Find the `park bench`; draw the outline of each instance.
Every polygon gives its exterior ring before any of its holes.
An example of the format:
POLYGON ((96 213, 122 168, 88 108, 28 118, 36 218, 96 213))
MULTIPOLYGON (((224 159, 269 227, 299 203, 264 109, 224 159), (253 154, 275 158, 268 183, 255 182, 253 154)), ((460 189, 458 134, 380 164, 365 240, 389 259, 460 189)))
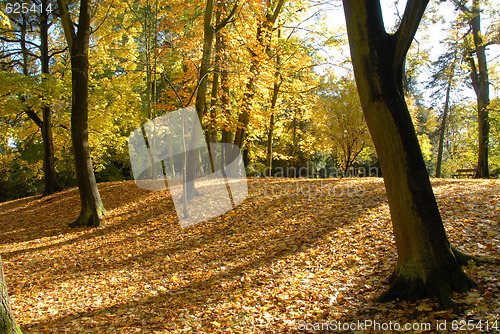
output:
POLYGON ((457 169, 455 173, 455 174, 452 175, 452 178, 471 177, 470 178, 474 177, 476 172, 476 168, 472 168, 474 169, 457 169))

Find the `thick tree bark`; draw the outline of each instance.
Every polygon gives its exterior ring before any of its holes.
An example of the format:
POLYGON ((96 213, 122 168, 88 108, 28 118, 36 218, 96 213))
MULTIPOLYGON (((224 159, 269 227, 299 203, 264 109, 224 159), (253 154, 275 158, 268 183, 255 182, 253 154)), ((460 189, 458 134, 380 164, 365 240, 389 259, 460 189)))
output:
POLYGON ((90 0, 81 0, 78 30, 76 34, 73 29, 73 24, 69 16, 69 12, 66 3, 62 0, 58 0, 59 9, 61 13, 61 19, 62 23, 70 50, 71 57, 72 79, 72 102, 71 125, 71 132, 76 174, 80 197, 81 205, 81 211, 77 220, 68 225, 72 227, 84 226, 95 227, 99 226, 101 217, 106 213, 99 193, 94 174, 91 157, 88 136, 88 83, 89 77, 88 73, 89 63, 88 54, 90 31, 90 19, 91 15, 90 0))
POLYGON ((442 305, 448 308, 451 304, 452 291, 466 291, 476 285, 463 271, 453 252, 446 235, 416 135, 404 97, 403 86, 403 66, 405 58, 427 4, 428 0, 409 0, 400 26, 395 34, 389 36, 384 28, 379 0, 343 0, 351 54, 360 99, 368 126, 381 164, 390 209, 398 256, 398 261, 393 275, 392 286, 381 296, 380 301, 399 299, 415 300, 426 297, 438 297, 442 305))
POLYGON ((22 334, 21 330, 17 324, 12 311, 9 301, 3 269, 2 261, 0 255, 0 334, 22 334))

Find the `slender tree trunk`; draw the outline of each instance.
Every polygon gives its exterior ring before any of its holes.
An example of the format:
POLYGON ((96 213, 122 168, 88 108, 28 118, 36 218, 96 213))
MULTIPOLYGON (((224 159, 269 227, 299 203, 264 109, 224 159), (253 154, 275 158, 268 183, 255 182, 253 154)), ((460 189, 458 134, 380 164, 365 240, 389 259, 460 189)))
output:
POLYGON ((445 97, 445 101, 442 120, 440 128, 440 132, 438 148, 438 153, 436 167, 436 172, 435 177, 440 178, 442 173, 442 165, 444 146, 444 140, 446 131, 447 121, 449 113, 450 105, 450 97, 454 79, 455 77, 455 72, 458 60, 458 29, 455 35, 453 55, 453 59, 451 64, 449 68, 445 66, 443 69, 447 83, 445 97))
POLYGON ((272 151, 273 141, 273 136, 275 124, 275 114, 273 109, 271 113, 269 124, 269 126, 267 140, 266 165, 267 169, 269 172, 269 174, 264 176, 272 176, 272 155, 273 149, 272 151))
MULTIPOLYGON (((218 35, 215 39, 214 62, 214 71, 212 77, 211 97, 210 98, 209 113, 207 110, 207 103, 204 107, 205 109, 204 114, 209 114, 209 120, 206 129, 206 140, 209 152, 212 152, 209 155, 211 169, 211 173, 215 172, 217 153, 215 149, 215 144, 217 141, 217 104, 219 89, 220 66, 221 58, 220 54, 221 50, 221 40, 218 33, 218 35)), ((220 24, 222 8, 216 9, 216 26, 220 24)))
MULTIPOLYGON (((197 113, 200 123, 203 128, 203 117, 206 110, 206 95, 208 88, 208 72, 210 64, 214 34, 213 20, 214 2, 213 0, 207 0, 204 19, 204 32, 203 49, 198 81, 199 83, 195 104, 197 113)), ((198 150, 187 150, 188 162, 186 170, 186 182, 184 182, 184 190, 183 190, 188 201, 198 194, 197 193, 194 182, 197 170, 200 163, 198 150)), ((190 148, 194 144, 199 142, 201 138, 196 130, 191 137, 191 141, 190 148)))
POLYGON ((352 59, 360 99, 368 126, 381 164, 390 209, 398 256, 398 260, 392 279, 392 286, 381 296, 380 301, 399 299, 415 300, 420 298, 437 296, 444 307, 451 306, 452 291, 465 292, 476 284, 465 274, 454 254, 446 235, 417 138, 404 97, 403 86, 403 66, 405 58, 427 4, 428 0, 409 0, 398 31, 391 35, 387 34, 383 24, 382 13, 379 0, 343 0, 352 59))
MULTIPOLYGON (((250 69, 250 77, 245 87, 245 91, 243 97, 240 114, 239 113, 237 128, 234 140, 234 144, 240 148, 243 148, 249 121, 251 107, 255 93, 255 87, 260 67, 260 60, 258 59, 258 55, 254 50, 250 50, 252 58, 250 69)), ((264 51, 268 52, 272 33, 272 29, 280 13, 285 0, 278 0, 273 12, 269 7, 268 12, 263 20, 259 24, 256 34, 258 46, 264 49, 264 51)))
MULTIPOLYGON (((225 144, 229 144, 233 142, 233 134, 231 130, 231 109, 230 92, 228 67, 227 46, 225 38, 221 33, 216 37, 220 39, 221 55, 221 72, 220 76, 221 94, 220 101, 221 99, 221 107, 223 115, 222 134, 221 142, 225 144)), ((227 166, 232 159, 232 152, 229 150, 227 145, 223 145, 223 162, 220 166, 227 166)))
MULTIPOLYGON (((230 88, 229 85, 228 70, 226 66, 227 65, 223 65, 221 72, 221 86, 222 90, 221 101, 221 106, 224 116, 224 122, 222 132, 222 143, 232 143, 233 141, 232 136, 232 132, 230 128, 231 116, 230 88)), ((228 58, 224 56, 224 60, 228 58)), ((226 64, 224 61, 223 64, 226 64)))
MULTIPOLYGON (((44 154, 43 153, 44 169, 44 182, 45 186, 43 195, 48 195, 53 193, 62 189, 58 184, 54 165, 55 163, 52 135, 52 125, 51 120, 52 116, 50 106, 46 106, 42 107, 42 119, 27 105, 26 113, 35 123, 41 129, 44 154)), ((49 75, 48 37, 48 16, 47 12, 48 0, 42 1, 42 9, 40 27, 41 53, 40 59, 41 63, 42 75, 49 75)), ((29 77, 28 64, 28 51, 26 45, 26 20, 23 15, 23 20, 21 24, 21 50, 23 57, 23 74, 29 77)))
POLYGON ((243 96, 240 113, 238 117, 238 121, 234 139, 234 145, 241 149, 243 146, 248 128, 249 121, 249 117, 251 106, 255 93, 255 85, 256 77, 258 70, 257 59, 255 55, 252 59, 252 64, 250 68, 250 77, 245 87, 245 92, 243 96))
POLYGON ((266 176, 271 176, 272 166, 272 152, 273 138, 275 123, 275 109, 280 86, 280 83, 275 82, 273 92, 271 103, 271 115, 270 117, 267 141, 266 167, 270 174, 266 176))
POLYGON ((12 311, 9 301, 9 297, 7 291, 1 256, 0 257, 0 334, 22 334, 21 330, 17 324, 12 311))
POLYGON ((441 175, 441 170, 443 153, 444 141, 446 127, 446 123, 449 111, 450 97, 451 88, 452 82, 450 77, 447 85, 445 101, 443 116, 440 128, 440 132, 438 148, 438 152, 435 177, 440 179, 441 175))
MULTIPOLYGON (((52 111, 50 106, 44 106, 42 113, 43 122, 42 123, 42 132, 44 152, 44 172, 45 182, 44 195, 49 195, 62 189, 58 183, 55 170, 55 162, 52 131, 52 111)), ((49 2, 48 0, 43 0, 42 3, 41 23, 40 27, 41 47, 41 54, 42 74, 49 75, 48 35, 48 14, 47 9, 49 2)))
MULTIPOLYGON (((273 89, 273 93, 271 101, 271 113, 268 134, 267 143, 267 147, 266 166, 268 169, 270 177, 272 173, 272 150, 273 138, 275 123, 275 109, 279 92, 280 87, 282 83, 277 81, 280 79, 280 73, 281 57, 277 54, 276 61, 276 71, 275 78, 276 82, 274 84, 273 89)), ((278 32, 278 41, 281 37, 281 30, 279 27, 278 32)))
MULTIPOLYGON (((196 109, 200 123, 203 128, 203 119, 204 113, 207 109, 205 108, 207 89, 208 91, 208 73, 210 65, 214 36, 224 28, 235 14, 238 7, 236 3, 230 14, 214 26, 212 22, 213 21, 214 5, 214 0, 207 0, 204 19, 204 36, 203 49, 199 77, 199 85, 195 103, 196 109)), ((186 178, 188 182, 185 185, 184 189, 188 200, 192 199, 197 193, 193 181, 195 178, 196 171, 200 164, 199 157, 199 152, 195 151, 190 151, 188 154, 189 165, 187 167, 187 173, 186 178)), ((196 135, 191 137, 191 143, 198 143, 200 139, 195 131, 196 135)))
MULTIPOLYGON (((207 130, 208 144, 217 142, 217 104, 219 92, 221 63, 222 57, 221 58, 222 40, 220 34, 217 34, 215 39, 214 62, 214 71, 212 79, 212 87, 210 105, 210 121, 208 125, 207 130)), ((225 1, 223 7, 218 9, 216 15, 216 25, 220 24, 222 11, 225 11, 225 1)))
POLYGON ((295 167, 296 158, 295 156, 297 149, 297 110, 298 109, 294 108, 292 123, 292 146, 290 154, 291 158, 291 168, 295 167))

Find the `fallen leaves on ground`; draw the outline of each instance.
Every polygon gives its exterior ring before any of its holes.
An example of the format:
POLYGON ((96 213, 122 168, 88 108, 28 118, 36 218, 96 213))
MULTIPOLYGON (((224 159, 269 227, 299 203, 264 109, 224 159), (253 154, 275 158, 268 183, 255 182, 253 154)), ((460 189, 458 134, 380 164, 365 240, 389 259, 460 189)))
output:
MULTIPOLYGON (((0 245, 12 307, 25 333, 269 333, 324 332, 340 328, 350 333, 363 330, 337 326, 367 321, 382 324, 431 323, 432 331, 422 329, 421 333, 436 332, 436 323, 446 323, 446 332, 452 333, 467 321, 490 326, 499 321, 499 266, 470 264, 466 271, 479 285, 478 289, 453 296, 458 306, 452 310, 440 310, 435 300, 378 304, 374 300, 388 285, 387 278, 395 267, 396 255, 388 206, 382 179, 249 179, 249 196, 240 206, 218 218, 181 230, 168 191, 151 192, 139 189, 131 181, 99 184, 101 194, 108 212, 99 228, 70 229, 66 226, 79 214, 79 200, 76 188, 45 197, 30 197, 0 204, 0 245)), ((500 253, 500 182, 495 180, 453 180, 440 179, 432 182, 450 241, 465 252, 493 257, 500 253)), ((378 332, 373 328, 364 328, 370 332, 378 332)))

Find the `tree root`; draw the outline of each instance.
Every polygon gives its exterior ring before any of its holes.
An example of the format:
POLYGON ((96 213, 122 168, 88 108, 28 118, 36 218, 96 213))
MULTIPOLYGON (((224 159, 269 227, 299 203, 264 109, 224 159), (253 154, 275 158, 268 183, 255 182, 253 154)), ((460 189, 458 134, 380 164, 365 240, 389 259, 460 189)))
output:
POLYGON ((59 192, 63 190, 64 188, 58 184, 56 182, 56 184, 49 187, 50 188, 45 188, 43 193, 42 196, 43 197, 59 192))
POLYGON ((73 222, 67 225, 71 228, 78 227, 99 227, 100 225, 100 219, 106 212, 107 211, 103 208, 105 207, 100 207, 98 211, 88 210, 82 210, 78 218, 73 222))
POLYGON ((67 225, 71 228, 80 227, 98 227, 100 224, 100 220, 93 215, 87 216, 89 217, 84 217, 80 215, 77 220, 67 225))
POLYGON ((454 266, 451 265, 429 272, 425 278, 421 276, 419 272, 410 268, 397 268, 391 278, 392 279, 391 286, 377 300, 383 302, 393 301, 398 299, 403 300, 414 301, 425 298, 437 297, 441 308, 448 309, 454 307, 454 303, 452 299, 453 291, 460 292, 464 292, 477 287, 476 283, 464 273, 456 261, 454 266))
POLYGON ((500 258, 493 258, 481 257, 468 254, 465 253, 461 251, 454 247, 452 247, 452 251, 455 257, 459 263, 460 265, 464 266, 468 265, 469 261, 471 260, 478 264, 491 264, 500 265, 500 258))

